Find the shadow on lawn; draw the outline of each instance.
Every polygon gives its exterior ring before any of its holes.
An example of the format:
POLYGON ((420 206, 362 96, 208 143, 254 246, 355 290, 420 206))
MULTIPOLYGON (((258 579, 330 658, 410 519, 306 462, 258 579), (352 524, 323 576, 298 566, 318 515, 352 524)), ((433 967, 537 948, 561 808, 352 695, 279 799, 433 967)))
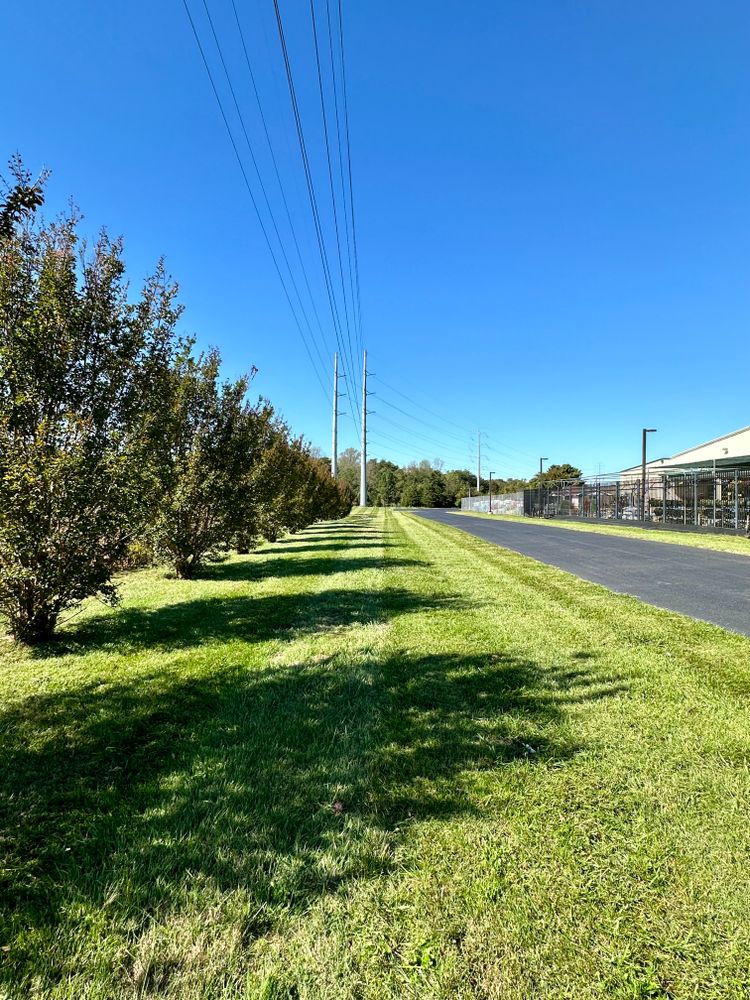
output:
MULTIPOLYGON (((169 668, 122 683, 99 683, 32 697, 0 716, 0 894, 6 901, 0 927, 11 948, 0 967, 0 982, 19 983, 34 967, 40 947, 76 924, 77 903, 99 908, 107 899, 109 920, 139 929, 172 904, 187 881, 204 883, 220 894, 241 888, 250 897, 243 934, 249 940, 272 927, 275 909, 303 911, 314 898, 356 878, 375 877, 389 869, 395 826, 412 817, 449 816, 474 809, 456 778, 460 773, 564 760, 577 751, 557 725, 561 703, 559 689, 535 663, 498 655, 424 655, 403 651, 354 665, 337 656, 254 671, 231 665, 194 678, 169 668), (335 798, 344 804, 341 815, 331 807, 335 798)), ((294 617, 310 628, 334 628, 374 619, 370 592, 342 590, 307 596, 197 601, 151 613, 123 611, 82 626, 77 640, 85 649, 123 642, 135 630, 136 645, 189 648, 219 638, 278 636, 294 617)), ((601 698, 616 689, 580 669, 561 675, 572 699, 601 698)), ((385 591, 381 610, 389 616, 444 606, 407 591, 385 591)))
POLYGON ((273 547, 265 547, 251 553, 249 558, 258 558, 277 551, 295 555, 301 552, 344 551, 349 548, 360 549, 388 549, 396 547, 396 543, 385 541, 359 541, 354 547, 347 544, 351 540, 357 540, 360 536, 351 536, 351 539, 344 539, 342 544, 338 545, 331 541, 322 541, 318 543, 314 539, 294 538, 287 539, 276 543, 272 543, 273 547), (306 545, 298 544, 309 540, 312 544, 306 545))
MULTIPOLYGON (((267 557, 262 559, 245 558, 205 566, 200 572, 199 579, 226 580, 244 580, 253 581, 273 577, 293 577, 309 575, 328 575, 344 572, 355 572, 363 570, 384 568, 384 559, 374 556, 344 556, 326 555, 320 558, 297 558, 297 554, 303 549, 293 549, 294 559, 288 557, 293 553, 285 552, 278 556, 269 558, 269 553, 263 553, 267 557)), ((424 561, 411 559, 389 557, 388 567, 414 567, 427 565, 424 561)), ((319 552, 324 546, 314 546, 310 551, 319 552)), ((350 547, 340 549, 342 553, 350 551, 350 547)))
MULTIPOLYGON (((99 649, 111 649, 124 653, 147 649, 162 651, 195 648, 208 644, 218 644, 238 640, 255 643, 276 639, 292 639, 304 633, 321 633, 357 624, 366 624, 380 619, 382 613, 371 604, 371 594, 347 588, 334 588, 307 594, 277 594, 243 597, 217 596, 161 606, 154 610, 125 608, 87 620, 61 633, 57 641, 31 650, 31 657, 44 658, 83 653, 99 649)), ((404 614, 426 605, 408 590, 394 588, 387 591, 389 614, 404 614)), ((431 601, 430 607, 462 607, 460 600, 448 598, 431 601)))

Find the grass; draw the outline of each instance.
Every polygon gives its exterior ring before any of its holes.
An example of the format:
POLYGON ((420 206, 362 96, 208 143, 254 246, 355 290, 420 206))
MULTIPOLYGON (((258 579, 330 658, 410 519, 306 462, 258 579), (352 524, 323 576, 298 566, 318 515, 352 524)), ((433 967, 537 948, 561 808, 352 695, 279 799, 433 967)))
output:
POLYGON ((750 640, 603 590, 549 567, 408 514, 380 511, 355 515, 216 566, 197 582, 167 580, 155 570, 126 577, 122 608, 87 607, 52 648, 34 653, 6 645, 0 656, 0 996, 51 1000, 112 1000, 141 997, 331 1000, 335 998, 740 998, 750 991, 750 835, 749 830, 750 640))
POLYGON ((553 518, 532 518, 519 515, 504 515, 456 510, 451 512, 464 517, 476 517, 495 520, 505 520, 572 530, 614 535, 622 535, 646 540, 725 552, 750 556, 750 540, 743 536, 710 534, 676 530, 645 528, 627 525, 620 522, 616 524, 579 522, 574 520, 557 520, 553 518))

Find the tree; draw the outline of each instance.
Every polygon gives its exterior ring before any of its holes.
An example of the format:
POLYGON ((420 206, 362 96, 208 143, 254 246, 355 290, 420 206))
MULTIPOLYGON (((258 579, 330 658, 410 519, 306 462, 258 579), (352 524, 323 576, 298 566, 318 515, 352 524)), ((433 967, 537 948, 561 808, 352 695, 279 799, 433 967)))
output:
POLYGON ((42 225, 36 213, 43 196, 16 160, 10 164, 15 181, 0 203, 0 610, 17 640, 35 642, 51 638, 61 613, 91 594, 114 603, 117 596, 111 580, 131 540, 142 530, 153 510, 159 487, 155 457, 163 427, 160 399, 175 344, 174 327, 180 312, 175 303, 176 290, 160 266, 135 303, 128 303, 121 243, 101 235, 88 255, 80 250, 74 213, 54 224, 42 225))
POLYGON ((247 529, 247 505, 245 495, 253 463, 257 460, 262 417, 245 399, 250 378, 242 378, 233 382, 219 380, 220 357, 216 349, 196 359, 185 351, 173 369, 173 385, 170 397, 171 417, 169 432, 169 451, 162 478, 165 492, 156 529, 156 550, 168 559, 179 577, 191 578, 206 559, 215 558, 222 549, 227 547, 240 529, 247 529))
POLYGON ((368 463, 368 486, 369 502, 376 506, 387 506, 397 504, 400 498, 399 481, 399 466, 389 461, 383 461, 373 460, 368 463))
POLYGON ((436 507, 445 506, 448 501, 446 496, 445 481, 442 472, 434 468, 429 461, 423 460, 419 463, 412 463, 402 470, 401 479, 401 503, 406 506, 436 507))
MULTIPOLYGON (((568 463, 562 464, 554 464, 544 471, 543 478, 543 485, 547 485, 560 480, 578 480, 582 477, 582 473, 580 469, 568 463)), ((538 488, 539 482, 539 478, 538 474, 528 482, 527 488, 533 489, 538 488)))
POLYGON ((44 203, 44 184, 47 178, 45 171, 37 181, 32 182, 30 173, 24 168, 19 156, 13 156, 9 165, 13 182, 7 185, 0 206, 0 241, 10 241, 17 227, 44 203))
POLYGON ((351 448, 347 448, 338 455, 338 471, 337 478, 348 486, 351 491, 353 496, 359 498, 360 473, 360 453, 357 449, 351 448))
POLYGON ((444 475, 446 498, 449 504, 460 507, 461 499, 468 496, 470 487, 474 485, 475 479, 473 474, 467 470, 451 470, 444 475))

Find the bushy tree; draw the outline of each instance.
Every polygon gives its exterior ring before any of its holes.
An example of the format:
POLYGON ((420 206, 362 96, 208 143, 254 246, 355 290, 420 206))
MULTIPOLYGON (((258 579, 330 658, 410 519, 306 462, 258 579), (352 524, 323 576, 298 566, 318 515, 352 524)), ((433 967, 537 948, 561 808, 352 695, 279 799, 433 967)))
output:
POLYGON ((352 494, 347 484, 333 479, 330 474, 330 464, 326 459, 315 457, 302 438, 292 439, 285 424, 278 420, 268 425, 266 436, 266 444, 252 477, 253 481, 250 492, 258 531, 268 541, 276 541, 284 531, 295 532, 317 520, 341 517, 348 513, 352 505, 352 494))
POLYGON ((43 224, 37 213, 43 194, 16 160, 11 165, 13 180, 0 203, 0 610, 17 639, 33 642, 50 638, 63 611, 94 593, 111 602, 116 598, 111 578, 129 542, 150 515, 158 488, 156 453, 163 424, 158 404, 173 351, 174 327, 179 313, 174 292, 161 267, 134 304, 128 301, 120 242, 101 235, 88 253, 79 242, 77 217, 73 214, 53 224, 43 224))
POLYGON ((360 475, 360 453, 357 449, 351 448, 347 448, 340 453, 338 457, 338 468, 337 479, 348 487, 358 503, 359 499, 360 475))
POLYGON ((475 476, 467 470, 451 470, 444 475, 445 491, 446 498, 449 504, 460 507, 461 499, 469 495, 469 489, 475 482, 475 476))
POLYGON ((396 464, 389 461, 379 460, 368 461, 368 499, 371 505, 384 506, 395 505, 400 502, 400 469, 396 464))
MULTIPOLYGON (((577 480, 581 478, 582 474, 580 469, 568 463, 550 465, 548 469, 544 471, 542 479, 544 486, 560 480, 577 480)), ((538 474, 529 480, 527 486, 532 489, 538 488, 539 482, 539 475, 538 474)))
POLYGON ((242 529, 247 530, 247 507, 245 493, 254 462, 258 460, 262 418, 256 409, 245 400, 249 379, 220 382, 220 357, 216 350, 196 359, 186 350, 174 366, 169 396, 168 451, 162 473, 164 492, 155 531, 156 551, 167 559, 181 578, 191 578, 205 560, 216 557, 242 529))

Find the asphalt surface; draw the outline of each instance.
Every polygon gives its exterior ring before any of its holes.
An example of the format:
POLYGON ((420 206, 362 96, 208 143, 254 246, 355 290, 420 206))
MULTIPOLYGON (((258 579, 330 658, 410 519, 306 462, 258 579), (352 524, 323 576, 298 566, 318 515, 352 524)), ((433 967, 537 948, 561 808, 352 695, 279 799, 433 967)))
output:
POLYGON ((450 510, 413 510, 418 516, 452 526, 472 535, 564 570, 617 592, 631 595, 657 607, 681 613, 750 636, 750 557, 612 535, 569 530, 539 524, 485 519, 459 515, 450 510))

